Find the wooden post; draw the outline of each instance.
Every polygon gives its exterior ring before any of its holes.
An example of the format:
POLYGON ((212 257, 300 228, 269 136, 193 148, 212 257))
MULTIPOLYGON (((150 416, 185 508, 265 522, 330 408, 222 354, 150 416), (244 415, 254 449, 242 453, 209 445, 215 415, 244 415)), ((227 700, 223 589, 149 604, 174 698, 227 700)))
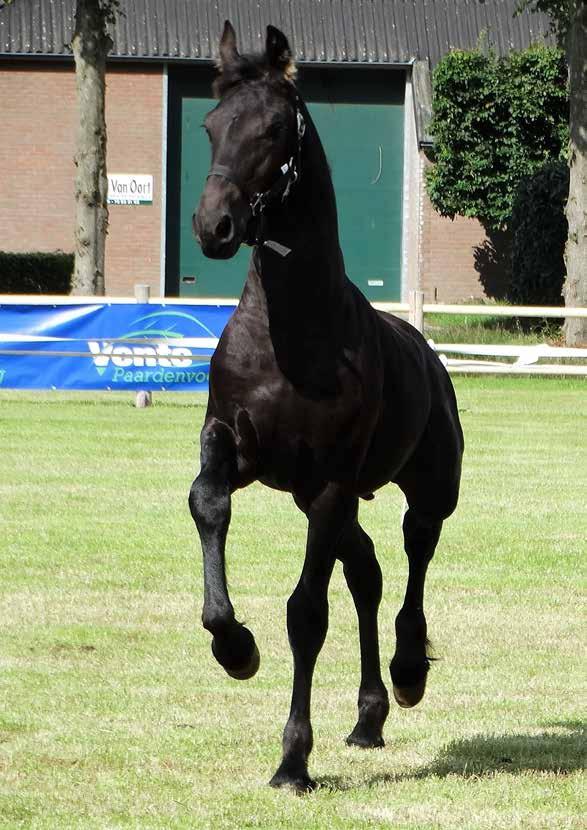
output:
MULTIPOLYGON (((135 405, 136 408, 145 408, 152 405, 152 395, 151 391, 146 391, 140 390, 136 392, 135 405)), ((150 298, 150 286, 146 284, 135 284, 135 298, 138 303, 148 303, 150 298)))
POLYGON ((423 314, 424 292, 419 290, 411 290, 409 293, 409 322, 422 333, 424 328, 423 323, 423 314))

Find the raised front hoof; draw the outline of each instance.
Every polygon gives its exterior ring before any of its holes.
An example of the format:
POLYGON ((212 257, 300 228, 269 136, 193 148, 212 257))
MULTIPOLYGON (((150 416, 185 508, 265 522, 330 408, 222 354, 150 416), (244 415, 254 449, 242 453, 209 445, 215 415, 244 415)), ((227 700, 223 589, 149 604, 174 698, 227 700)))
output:
POLYGON ((274 788, 287 789, 298 795, 305 795, 317 788, 317 782, 310 778, 306 772, 290 772, 280 767, 269 782, 269 785, 274 788))
POLYGON ((247 680, 253 677, 258 671, 260 664, 260 653, 255 643, 253 654, 247 664, 240 668, 235 668, 225 667, 225 670, 230 677, 239 680, 247 680))
POLYGON ((356 727, 345 740, 346 746, 357 747, 363 749, 379 749, 385 747, 385 741, 381 735, 371 735, 357 727, 356 727))
POLYGON ((393 691, 394 697, 398 705, 402 708, 411 708, 415 706, 421 701, 424 696, 426 685, 426 677, 418 683, 410 686, 399 686, 393 685, 393 691))
POLYGON ((390 664, 390 671, 393 687, 393 695, 398 705, 402 708, 412 708, 421 701, 425 693, 427 677, 430 666, 430 659, 427 655, 417 658, 406 659, 396 653, 390 664))
POLYGON ((211 646, 213 655, 230 677, 239 680, 248 680, 256 674, 260 665, 260 655, 253 636, 244 626, 240 626, 227 638, 214 637, 211 646))

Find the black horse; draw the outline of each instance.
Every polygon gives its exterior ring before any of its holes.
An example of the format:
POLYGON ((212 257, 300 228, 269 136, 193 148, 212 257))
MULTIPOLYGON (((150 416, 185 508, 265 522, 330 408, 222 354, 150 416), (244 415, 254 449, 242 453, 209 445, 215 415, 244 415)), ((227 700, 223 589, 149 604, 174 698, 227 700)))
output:
POLYGON ((309 521, 305 558, 300 579, 287 604, 287 628, 295 666, 291 707, 283 738, 283 758, 270 784, 305 791, 313 787, 306 765, 312 746, 310 703, 313 670, 329 625, 327 591, 335 560, 339 558, 358 613, 361 661, 358 720, 346 743, 362 747, 379 747, 390 702, 380 671, 377 619, 383 581, 372 542, 358 522, 358 502, 391 481, 403 490, 408 504, 403 526, 409 573, 404 603, 396 619, 396 650, 390 666, 395 699, 401 707, 413 707, 423 697, 429 664, 423 594, 427 566, 434 553, 444 519, 452 513, 457 503, 463 442, 454 392, 444 367, 416 329, 401 320, 375 311, 346 275, 339 243, 335 198, 329 169, 318 134, 294 83, 295 70, 286 37, 269 25, 264 55, 239 55, 233 28, 227 20, 220 43, 219 74, 213 87, 219 102, 204 121, 212 146, 212 164, 193 224, 204 253, 213 258, 231 258, 244 241, 254 245, 248 275, 239 305, 224 331, 211 363, 209 404, 201 437, 201 470, 190 491, 190 508, 201 539, 204 564, 203 626, 213 635, 212 653, 232 678, 249 679, 259 669, 259 654, 252 633, 236 620, 225 578, 225 544, 230 521, 232 493, 256 480, 290 493, 309 521))

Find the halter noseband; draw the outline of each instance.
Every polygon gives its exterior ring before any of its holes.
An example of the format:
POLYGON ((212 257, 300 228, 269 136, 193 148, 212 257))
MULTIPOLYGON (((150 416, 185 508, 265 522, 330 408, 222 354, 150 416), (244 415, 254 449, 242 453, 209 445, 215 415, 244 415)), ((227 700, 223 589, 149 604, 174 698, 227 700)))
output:
MULTIPOLYGON (((263 192, 256 192, 249 201, 252 217, 261 219, 268 205, 277 197, 281 195, 281 203, 285 202, 290 192, 292 186, 299 178, 301 174, 301 160, 302 140, 305 134, 306 124, 300 109, 300 100, 296 94, 297 151, 295 156, 291 156, 289 160, 281 166, 279 176, 272 186, 263 192)), ((214 176, 223 178, 235 186, 246 199, 244 189, 230 168, 224 165, 218 164, 212 166, 208 174, 207 179, 214 176)), ((252 244, 266 246, 282 256, 287 256, 292 250, 272 240, 262 240, 262 221, 258 221, 256 231, 252 244)))

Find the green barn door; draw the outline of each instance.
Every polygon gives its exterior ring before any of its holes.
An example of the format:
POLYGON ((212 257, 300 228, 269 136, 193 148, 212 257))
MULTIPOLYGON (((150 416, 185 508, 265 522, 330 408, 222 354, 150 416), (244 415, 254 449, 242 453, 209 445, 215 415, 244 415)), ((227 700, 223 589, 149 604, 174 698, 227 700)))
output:
MULTIPOLYGON (((300 87, 322 140, 331 167, 337 200, 341 243, 348 275, 371 300, 399 300, 401 292, 402 188, 403 184, 403 111, 404 77, 402 73, 376 70, 304 69, 300 87)), ((247 271, 250 249, 244 246, 230 262, 205 259, 196 243, 191 229, 191 217, 205 182, 210 160, 208 140, 200 126, 206 113, 215 103, 210 97, 210 74, 198 81, 181 81, 170 85, 170 123, 168 215, 168 294, 203 297, 235 297, 240 295, 247 271)))

